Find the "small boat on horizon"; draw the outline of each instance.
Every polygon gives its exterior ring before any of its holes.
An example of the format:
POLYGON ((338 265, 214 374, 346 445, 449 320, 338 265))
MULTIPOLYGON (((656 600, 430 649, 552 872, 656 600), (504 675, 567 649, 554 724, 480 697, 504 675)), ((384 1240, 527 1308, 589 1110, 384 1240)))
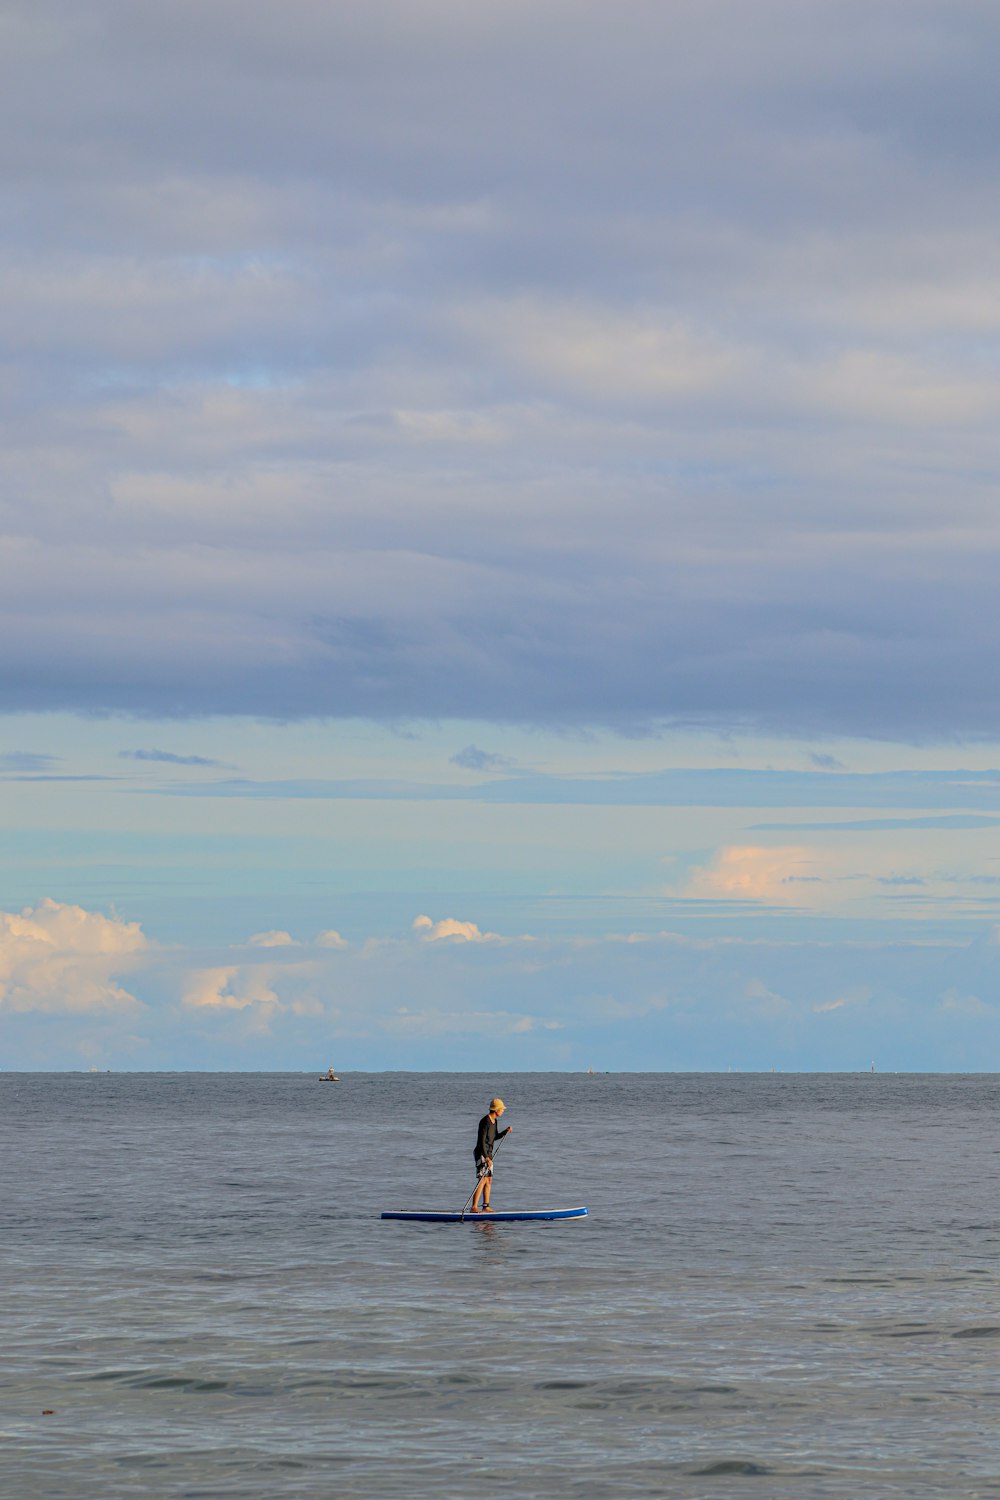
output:
POLYGON ((330 1065, 327 1075, 320 1075, 319 1081, 340 1081, 338 1075, 336 1075, 333 1065, 330 1065))

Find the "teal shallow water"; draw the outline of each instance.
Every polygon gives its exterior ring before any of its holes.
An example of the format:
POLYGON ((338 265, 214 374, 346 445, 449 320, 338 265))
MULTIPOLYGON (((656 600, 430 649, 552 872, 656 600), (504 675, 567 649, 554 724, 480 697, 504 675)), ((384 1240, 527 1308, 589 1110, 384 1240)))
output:
POLYGON ((2 1135, 0 1493, 21 1497, 245 1497, 499 1496, 856 1497, 1000 1496, 1000 1140, 1000 1084, 991 1077, 716 1075, 354 1075, 322 1088, 314 1075, 79 1075, 0 1075, 2 1135), (498 1164, 495 1204, 512 1208, 587 1202, 589 1219, 551 1224, 413 1225, 377 1219, 383 1207, 462 1208, 477 1118, 498 1088, 515 1129, 498 1164))

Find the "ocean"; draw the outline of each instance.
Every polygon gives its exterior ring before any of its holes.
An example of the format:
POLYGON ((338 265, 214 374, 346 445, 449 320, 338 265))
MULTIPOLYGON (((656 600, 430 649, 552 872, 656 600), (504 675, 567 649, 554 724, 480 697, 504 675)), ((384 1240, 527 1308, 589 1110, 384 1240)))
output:
POLYGON ((13 1500, 418 1497, 756 1497, 760 1500, 1000 1495, 1000 1081, 991 1075, 353 1074, 323 1085, 316 1074, 78 1074, 0 1074, 3 1188, 0 1204, 0 1494, 13 1500), (383 1208, 461 1208, 470 1193, 476 1125, 494 1092, 503 1095, 513 1130, 496 1162, 495 1207, 589 1206, 589 1218, 561 1223, 416 1225, 379 1220, 383 1208))

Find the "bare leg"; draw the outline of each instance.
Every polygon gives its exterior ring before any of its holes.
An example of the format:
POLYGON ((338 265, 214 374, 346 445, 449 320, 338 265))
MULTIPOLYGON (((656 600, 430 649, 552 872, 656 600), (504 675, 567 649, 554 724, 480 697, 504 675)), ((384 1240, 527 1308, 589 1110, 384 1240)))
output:
POLYGON ((480 1200, 482 1199, 481 1209, 488 1208, 489 1204, 491 1173, 487 1171, 479 1180, 474 1193, 470 1212, 480 1212, 480 1200))

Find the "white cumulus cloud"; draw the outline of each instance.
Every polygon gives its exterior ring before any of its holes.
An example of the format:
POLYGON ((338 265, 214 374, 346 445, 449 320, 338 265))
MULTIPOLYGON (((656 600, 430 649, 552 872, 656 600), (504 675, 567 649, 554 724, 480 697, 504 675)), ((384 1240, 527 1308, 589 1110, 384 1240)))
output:
POLYGON ((139 1000, 117 982, 118 976, 132 967, 149 945, 138 924, 45 898, 34 908, 25 908, 19 913, 0 912, 0 1008, 12 1012, 86 1013, 119 1011, 140 1006, 139 1000))
POLYGON ((196 1009, 246 1010, 254 1007, 277 1011, 285 1008, 272 986, 270 973, 264 969, 231 965, 200 970, 190 976, 181 1001, 185 1007, 196 1009))
POLYGON ((442 919, 436 922, 428 915, 420 915, 414 920, 412 927, 421 937, 423 941, 430 942, 451 939, 463 942, 499 941, 499 934, 481 931, 476 923, 452 918, 442 919))
POLYGON ((315 941, 318 946, 328 948, 341 949, 349 946, 348 942, 336 929, 328 929, 318 934, 315 941))

